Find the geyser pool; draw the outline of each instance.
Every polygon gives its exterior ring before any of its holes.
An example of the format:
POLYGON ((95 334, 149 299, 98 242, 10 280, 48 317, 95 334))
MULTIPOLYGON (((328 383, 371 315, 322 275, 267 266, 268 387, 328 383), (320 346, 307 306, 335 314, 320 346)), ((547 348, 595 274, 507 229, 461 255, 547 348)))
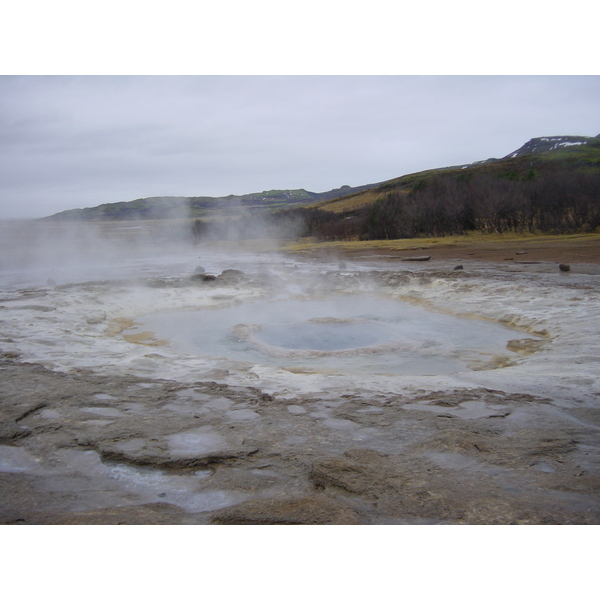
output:
POLYGON ((368 347, 375 348, 386 342, 393 342, 394 336, 390 324, 364 319, 352 319, 322 318, 298 323, 271 323, 261 326, 255 335, 256 339, 269 346, 276 348, 288 349, 291 353, 295 351, 303 351, 329 353, 368 347))
POLYGON ((436 375, 490 367, 498 364, 498 358, 515 356, 505 348, 508 341, 529 336, 494 322, 435 313, 408 303, 375 295, 340 295, 317 299, 264 300, 214 308, 147 314, 136 319, 139 326, 152 331, 158 339, 168 340, 172 350, 179 353, 207 356, 245 363, 271 365, 294 371, 349 373, 365 372, 387 374, 436 375))

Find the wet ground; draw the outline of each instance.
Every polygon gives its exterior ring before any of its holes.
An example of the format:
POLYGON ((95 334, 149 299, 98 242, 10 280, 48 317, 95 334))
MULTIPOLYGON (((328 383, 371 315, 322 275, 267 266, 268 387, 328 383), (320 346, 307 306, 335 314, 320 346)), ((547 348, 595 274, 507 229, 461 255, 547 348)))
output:
MULTIPOLYGON (((452 263, 394 266, 372 259, 339 264, 261 258, 259 266, 237 262, 235 272, 216 262, 201 275, 187 265, 167 276, 157 271, 139 278, 6 287, 1 300, 0 520, 4 523, 184 523, 426 524, 600 523, 600 387, 597 375, 600 308, 597 275, 585 271, 560 274, 555 264, 500 268, 473 263, 456 272, 452 263), (195 353, 145 325, 144 316, 200 312, 218 319, 219 311, 261 302, 293 302, 359 297, 373 292, 393 301, 469 323, 487 323, 514 332, 484 356, 459 356, 455 368, 427 375, 418 372, 392 373, 366 367, 345 371, 336 361, 323 365, 319 355, 302 364, 283 365, 266 352, 264 361, 224 355, 208 342, 195 353)), ((457 341, 452 357, 464 347, 457 341)))

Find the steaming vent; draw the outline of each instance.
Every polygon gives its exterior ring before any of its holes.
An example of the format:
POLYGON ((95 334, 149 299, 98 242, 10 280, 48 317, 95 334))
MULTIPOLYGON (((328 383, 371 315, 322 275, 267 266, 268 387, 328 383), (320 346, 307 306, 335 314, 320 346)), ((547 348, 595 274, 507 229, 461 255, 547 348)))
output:
POLYGON ((145 328, 150 328, 159 338, 170 340, 172 348, 182 353, 208 355, 246 363, 271 365, 286 369, 302 369, 350 374, 360 372, 427 375, 446 374, 498 365, 498 357, 512 355, 506 348, 507 341, 526 337, 500 324, 439 314, 403 302, 373 295, 345 295, 326 299, 259 301, 217 309, 147 315, 142 318, 145 328))

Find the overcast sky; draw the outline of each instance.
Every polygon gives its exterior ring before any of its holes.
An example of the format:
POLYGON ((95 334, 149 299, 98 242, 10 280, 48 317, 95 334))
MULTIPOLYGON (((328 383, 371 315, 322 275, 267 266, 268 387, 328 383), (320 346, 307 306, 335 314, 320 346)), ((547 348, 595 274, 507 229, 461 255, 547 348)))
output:
POLYGON ((600 76, 78 76, 1 76, 0 81, 0 218, 28 218, 45 216, 63 210, 152 196, 221 196, 273 189, 304 188, 317 193, 345 185, 354 186, 382 181, 416 171, 505 156, 533 137, 556 135, 600 135, 600 76))

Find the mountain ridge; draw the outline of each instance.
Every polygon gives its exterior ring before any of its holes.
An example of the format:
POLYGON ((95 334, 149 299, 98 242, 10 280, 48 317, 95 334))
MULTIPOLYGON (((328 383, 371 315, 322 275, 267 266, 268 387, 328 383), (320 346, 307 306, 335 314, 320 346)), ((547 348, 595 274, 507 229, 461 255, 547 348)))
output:
POLYGON ((594 138, 583 136, 556 136, 532 138, 519 149, 502 158, 507 159, 530 154, 537 154, 567 147, 585 145, 591 142, 589 141, 600 137, 600 134, 594 138))

